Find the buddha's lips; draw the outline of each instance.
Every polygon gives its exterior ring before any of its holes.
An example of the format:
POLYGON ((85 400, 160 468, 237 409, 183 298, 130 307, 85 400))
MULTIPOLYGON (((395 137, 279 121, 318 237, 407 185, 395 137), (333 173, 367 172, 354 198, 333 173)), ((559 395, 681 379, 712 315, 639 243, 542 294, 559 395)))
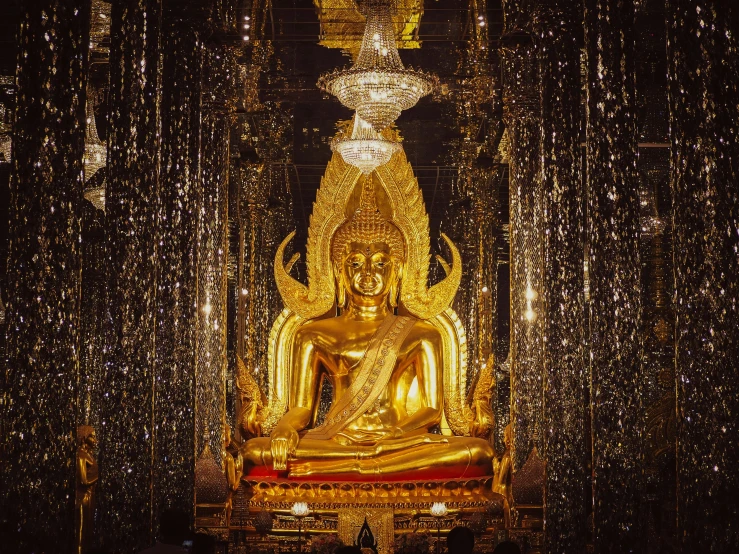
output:
POLYGON ((364 292, 372 292, 377 287, 378 283, 377 279, 370 277, 367 278, 363 278, 359 280, 359 288, 364 292))

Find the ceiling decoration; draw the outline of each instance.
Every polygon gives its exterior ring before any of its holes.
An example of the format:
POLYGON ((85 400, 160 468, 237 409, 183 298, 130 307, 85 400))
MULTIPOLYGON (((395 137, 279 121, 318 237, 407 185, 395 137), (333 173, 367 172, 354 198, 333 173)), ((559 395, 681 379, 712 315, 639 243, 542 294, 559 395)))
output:
MULTIPOLYGON (((320 35, 319 44, 323 47, 341 49, 349 53, 355 60, 360 48, 366 20, 355 0, 314 0, 320 23, 320 35)), ((420 42, 418 38, 418 30, 423 12, 423 0, 396 0, 395 16, 393 20, 393 31, 395 38, 396 47, 400 49, 415 49, 420 48, 420 42)))
POLYGON ((351 68, 338 70, 322 75, 318 81, 319 88, 336 96, 343 105, 354 110, 377 131, 381 131, 394 122, 403 110, 413 107, 420 98, 431 93, 437 82, 435 77, 423 72, 405 68, 400 58, 396 45, 391 13, 390 0, 368 0, 362 7, 367 20, 357 61, 351 68))

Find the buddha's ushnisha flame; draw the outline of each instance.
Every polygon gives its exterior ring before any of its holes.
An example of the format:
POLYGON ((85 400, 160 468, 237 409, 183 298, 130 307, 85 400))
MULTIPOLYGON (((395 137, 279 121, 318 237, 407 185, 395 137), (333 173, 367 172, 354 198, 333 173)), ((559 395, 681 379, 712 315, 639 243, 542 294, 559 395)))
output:
POLYGON ((367 176, 364 181, 360 200, 360 205, 355 211, 351 218, 341 225, 337 230, 333 239, 331 252, 333 261, 338 264, 346 253, 346 247, 353 242, 357 242, 365 244, 384 243, 390 247, 391 255, 400 260, 405 260, 405 249, 402 234, 396 226, 385 218, 377 207, 374 187, 371 177, 367 176))

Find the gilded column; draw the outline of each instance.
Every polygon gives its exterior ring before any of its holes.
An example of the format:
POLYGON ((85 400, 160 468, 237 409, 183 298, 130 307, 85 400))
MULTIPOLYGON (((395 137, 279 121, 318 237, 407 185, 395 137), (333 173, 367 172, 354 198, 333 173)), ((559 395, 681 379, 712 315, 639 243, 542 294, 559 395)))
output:
POLYGON ((197 274, 196 267, 197 222, 201 185, 199 169, 200 147, 201 86, 203 55, 201 38, 192 21, 196 15, 180 7, 166 11, 163 20, 162 43, 161 157, 158 254, 156 354, 154 402, 155 418, 154 459, 154 514, 169 506, 191 509, 194 505, 195 421, 195 346, 197 274))
POLYGON ((540 130, 541 178, 543 193, 543 223, 545 227, 542 323, 544 332, 543 423, 544 454, 547 466, 545 494, 545 540, 549 554, 584 551, 586 536, 586 459, 585 446, 586 384, 584 338, 584 212, 580 142, 581 89, 580 84, 580 47, 582 39, 582 3, 569 0, 544 0, 537 7, 537 26, 541 87, 541 126, 540 130))
POLYGON ((596 552, 640 552, 644 545, 639 511, 641 494, 641 380, 642 374, 641 329, 641 277, 639 244, 640 214, 636 162, 637 156, 634 63, 634 5, 632 0, 585 0, 585 44, 587 64, 587 95, 586 156, 587 172, 590 310, 590 403, 592 423, 593 537, 596 552))
POLYGON ((538 170, 539 130, 539 100, 536 50, 530 34, 520 31, 521 17, 514 2, 505 2, 506 34, 502 40, 503 90, 503 108, 509 143, 510 272, 511 294, 511 418, 513 430, 513 466, 517 471, 525 462, 533 446, 533 438, 539 427, 542 407, 543 333, 541 313, 541 299, 543 271, 543 248, 542 189, 538 170))
POLYGON ((104 542, 119 552, 131 552, 150 544, 152 536, 153 421, 157 271, 159 140, 159 73, 161 0, 125 0, 113 3, 111 20, 110 75, 108 141, 108 174, 106 209, 108 231, 110 316, 111 337, 106 364, 106 393, 103 403, 99 462, 101 469, 101 519, 104 542))
POLYGON ((18 37, 17 94, 10 189, 8 266, 5 314, 7 327, 4 422, 7 433, 2 438, 0 510, 16 533, 17 544, 2 546, 16 552, 71 550, 74 538, 76 436, 79 368, 79 336, 81 232, 85 114, 85 80, 89 35, 89 2, 84 0, 58 1, 25 2, 19 10, 21 24, 18 37))
POLYGON ((677 461, 678 473, 678 531, 683 551, 733 552, 739 542, 738 504, 739 476, 736 449, 739 439, 739 326, 739 257, 739 193, 738 182, 739 150, 737 132, 739 85, 739 47, 736 31, 739 26, 739 8, 732 2, 669 0, 667 13, 674 14, 668 25, 668 80, 671 128, 671 180, 674 214, 674 252, 676 300, 677 461))
POLYGON ((230 132, 232 120, 230 91, 234 76, 233 52, 229 48, 214 46, 205 50, 203 85, 203 111, 201 131, 201 187, 198 208, 197 239, 197 291, 196 350, 196 424, 195 428, 196 454, 200 456, 207 443, 216 459, 220 459, 222 430, 225 420, 226 396, 226 329, 227 307, 229 165, 230 132))

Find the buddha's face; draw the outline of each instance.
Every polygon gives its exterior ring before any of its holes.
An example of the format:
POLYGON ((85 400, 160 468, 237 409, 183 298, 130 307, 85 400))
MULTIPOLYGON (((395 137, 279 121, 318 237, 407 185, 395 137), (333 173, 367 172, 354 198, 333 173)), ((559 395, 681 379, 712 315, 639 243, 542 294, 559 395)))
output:
POLYGON ((95 433, 93 430, 93 432, 89 434, 85 440, 85 443, 88 448, 88 449, 93 450, 97 447, 97 438, 95 433))
POLYGON ((398 263, 391 255, 390 247, 385 242, 377 242, 368 244, 360 242, 352 242, 348 245, 341 269, 343 282, 349 296, 355 301, 363 304, 372 303, 380 303, 386 299, 392 286, 398 281, 398 263))

